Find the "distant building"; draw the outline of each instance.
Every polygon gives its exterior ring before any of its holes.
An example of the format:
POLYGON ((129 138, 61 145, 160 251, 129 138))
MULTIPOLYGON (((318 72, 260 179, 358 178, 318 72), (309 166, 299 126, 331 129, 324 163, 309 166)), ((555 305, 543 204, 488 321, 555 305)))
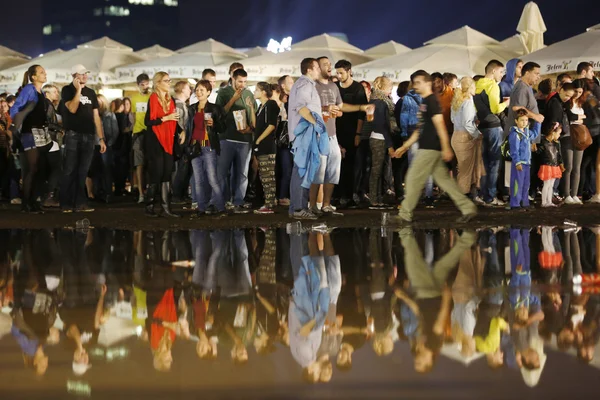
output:
POLYGON ((105 36, 127 45, 137 50, 156 44, 172 49, 180 48, 180 37, 178 29, 179 15, 179 7, 178 0, 90 0, 82 1, 60 0, 42 0, 43 5, 42 20, 43 48, 46 52, 59 48, 69 50, 82 43, 105 36))

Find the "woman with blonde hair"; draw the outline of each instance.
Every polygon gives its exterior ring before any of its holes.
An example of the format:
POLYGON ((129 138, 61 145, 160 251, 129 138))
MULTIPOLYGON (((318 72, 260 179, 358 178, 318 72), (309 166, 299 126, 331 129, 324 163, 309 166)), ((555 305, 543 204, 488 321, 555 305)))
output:
MULTIPOLYGON (((155 199, 160 187, 162 210, 165 215, 171 217, 181 217, 171 212, 171 190, 170 183, 174 165, 173 150, 177 144, 175 138, 182 131, 178 124, 179 114, 176 108, 174 99, 170 95, 171 80, 167 72, 156 72, 153 78, 153 92, 149 98, 145 121, 145 125, 150 129, 144 139, 145 161, 145 168, 148 180, 148 188, 145 196, 146 202, 145 214, 149 217, 158 217, 154 210, 155 199)), ((178 144, 183 144, 185 136, 180 134, 178 144)))
POLYGON ((451 119, 454 126, 454 134, 452 135, 451 144, 456 156, 458 164, 458 171, 457 182, 463 193, 472 198, 476 204, 483 204, 476 192, 480 185, 480 179, 485 173, 482 157, 482 134, 478 129, 476 123, 476 110, 473 99, 475 92, 475 83, 473 79, 469 77, 463 77, 460 82, 460 87, 455 90, 451 105, 451 119))
POLYGON ((395 105, 391 97, 393 85, 389 78, 382 76, 375 79, 372 90, 369 103, 375 105, 374 117, 371 123, 367 120, 365 124, 370 132, 369 141, 372 162, 369 183, 369 197, 373 208, 384 207, 382 193, 384 166, 387 158, 392 155, 394 150, 391 134, 397 130, 397 125, 395 117, 395 105))

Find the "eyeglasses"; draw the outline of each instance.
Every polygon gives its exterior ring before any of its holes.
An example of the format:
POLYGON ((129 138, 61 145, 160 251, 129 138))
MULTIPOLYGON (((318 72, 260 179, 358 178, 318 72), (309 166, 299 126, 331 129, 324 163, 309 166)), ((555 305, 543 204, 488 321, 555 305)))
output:
POLYGON ((171 83, 171 79, 163 79, 162 82, 169 83, 171 83))

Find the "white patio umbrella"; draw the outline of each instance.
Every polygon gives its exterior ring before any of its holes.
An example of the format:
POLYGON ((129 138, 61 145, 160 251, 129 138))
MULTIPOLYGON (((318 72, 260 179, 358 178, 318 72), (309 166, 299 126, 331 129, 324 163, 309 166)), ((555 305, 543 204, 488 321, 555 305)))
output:
POLYGON ((14 66, 26 63, 27 61, 31 59, 29 56, 23 54, 8 48, 0 45, 0 70, 10 68, 14 66))
POLYGON ((228 78, 228 71, 229 63, 235 61, 244 60, 247 55, 213 39, 208 39, 183 48, 179 50, 172 56, 145 61, 121 67, 116 71, 123 80, 134 82, 136 77, 141 73, 145 73, 151 76, 160 71, 165 71, 173 78, 179 78, 183 79, 200 77, 204 69, 209 68, 214 69, 217 74, 217 79, 222 80, 228 78), (226 66, 218 67, 221 64, 227 64, 226 66))
POLYGON ((403 45, 392 40, 392 41, 385 42, 371 48, 365 50, 365 54, 374 58, 377 59, 391 56, 405 53, 411 50, 409 47, 403 45))
POLYGON ((268 54, 256 57, 249 58, 243 62, 245 68, 249 75, 249 80, 267 80, 273 78, 277 78, 283 75, 290 75, 296 77, 300 76, 300 65, 302 60, 306 58, 317 58, 323 56, 328 57, 333 64, 341 59, 345 59, 356 65, 372 60, 372 57, 368 56, 360 49, 336 37, 326 34, 321 34, 292 45, 291 50, 282 53, 274 54, 268 54))
POLYGON ((354 69, 356 79, 363 79, 372 80, 379 76, 387 76, 393 81, 398 82, 409 80, 411 74, 417 70, 422 69, 431 73, 436 71, 443 72, 451 72, 460 76, 472 76, 476 74, 483 74, 486 64, 494 58, 504 62, 518 55, 504 47, 496 40, 467 26, 455 30, 426 42, 424 46, 399 55, 384 58, 360 65, 354 69))
POLYGON ((147 60, 168 57, 177 53, 167 48, 161 46, 157 44, 143 49, 136 52, 135 53, 143 58, 147 60))
POLYGON ((64 50, 63 50, 59 48, 49 52, 41 54, 37 57, 35 58, 39 60, 40 58, 47 57, 58 54, 64 53, 64 50))
POLYGON ((260 56, 265 55, 274 54, 265 48, 264 47, 256 46, 256 47, 249 49, 244 52, 248 57, 248 58, 260 56))
POLYGON ((121 80, 114 71, 115 67, 134 63, 143 60, 140 56, 136 55, 131 48, 126 46, 107 37, 99 39, 79 45, 76 49, 60 53, 55 53, 0 72, 0 84, 15 84, 20 85, 24 72, 30 65, 39 64, 46 69, 49 83, 67 83, 72 82, 71 67, 77 64, 82 64, 90 70, 89 85, 104 85, 119 84, 121 80))
POLYGON ((589 62, 596 66, 600 66, 600 26, 588 28, 586 32, 562 41, 553 44, 533 53, 527 55, 522 58, 526 61, 534 61, 541 65, 541 70, 542 74, 548 74, 575 71, 579 62, 589 62))
POLYGON ((517 30, 521 35, 522 40, 528 54, 544 48, 544 33, 547 29, 538 6, 535 2, 530 2, 525 5, 519 22, 517 28, 517 30))
POLYGON ((524 44, 522 38, 520 34, 516 34, 500 42, 503 46, 521 56, 528 53, 527 49, 524 44))

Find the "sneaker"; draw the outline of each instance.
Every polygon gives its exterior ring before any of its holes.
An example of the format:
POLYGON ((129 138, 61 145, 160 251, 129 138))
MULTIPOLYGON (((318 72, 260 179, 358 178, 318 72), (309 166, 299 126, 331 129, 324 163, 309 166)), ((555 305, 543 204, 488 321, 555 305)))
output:
POLYGON ((183 210, 197 210, 198 208, 198 204, 197 202, 193 202, 190 207, 186 206, 182 206, 183 210))
POLYGON ((75 212, 91 212, 95 211, 94 209, 88 206, 78 206, 77 208, 76 206, 75 212))
POLYGON ((310 229, 312 232, 316 232, 320 233, 325 234, 331 233, 333 230, 333 228, 329 228, 325 223, 321 223, 321 224, 314 225, 310 227, 310 229))
POLYGON ((54 197, 50 196, 43 202, 42 206, 48 208, 59 208, 60 206, 59 202, 54 198, 54 197))
POLYGON ((553 203, 548 203, 550 204, 542 204, 541 207, 543 208, 547 208, 558 207, 557 205, 553 203))
POLYGON ((475 204, 480 206, 485 205, 485 203, 481 197, 480 196, 476 196, 473 200, 473 201, 475 204))
POLYGON ((244 208, 241 206, 235 206, 230 210, 235 214, 245 214, 249 213, 249 210, 244 208))
POLYGON ((574 196, 576 197, 573 197, 573 199, 577 205, 583 205, 583 203, 579 197, 578 196, 574 196))
POLYGON ((10 201, 10 204, 15 205, 20 205, 22 204, 22 200, 19 198, 15 198, 10 201))
POLYGON ((591 197, 588 202, 591 203, 600 204, 600 195, 598 194, 596 194, 591 197))
POLYGON ((352 199, 355 204, 359 205, 361 202, 360 196, 359 195, 355 193, 354 195, 353 193, 352 199))
POLYGON ((139 204, 143 204, 145 202, 144 197, 144 196, 140 194, 139 198, 137 203, 139 204))
POLYGON ((495 198, 490 202, 485 204, 486 206, 491 207, 501 207, 505 206, 506 203, 503 201, 497 198, 495 198))
POLYGON ((575 205, 577 204, 573 198, 574 197, 568 196, 564 199, 564 204, 569 205, 575 205))
POLYGON ((254 210, 254 214, 274 214, 274 211, 270 208, 266 206, 263 206, 256 210, 254 210))
POLYGON ((309 210, 305 209, 295 212, 290 216, 294 219, 303 220, 317 220, 318 218, 316 215, 309 210))
POLYGON ((252 203, 248 202, 245 202, 241 207, 248 210, 252 209, 252 203))
POLYGON ((334 207, 330 205, 322 208, 321 211, 324 215, 329 216, 342 216, 345 214, 336 211, 335 207, 334 207))
POLYGON ((285 198, 284 199, 280 199, 279 201, 279 205, 282 206, 289 206, 290 204, 290 200, 285 198))
POLYGON ((426 197, 424 201, 424 202, 426 208, 431 209, 435 208, 434 202, 434 198, 432 197, 426 197))
POLYGON ((235 208, 234 207, 233 203, 229 202, 226 202, 225 206, 227 210, 231 210, 235 208))
POLYGON ((69 208, 64 208, 60 211, 65 214, 72 213, 73 213, 73 209, 69 208))

